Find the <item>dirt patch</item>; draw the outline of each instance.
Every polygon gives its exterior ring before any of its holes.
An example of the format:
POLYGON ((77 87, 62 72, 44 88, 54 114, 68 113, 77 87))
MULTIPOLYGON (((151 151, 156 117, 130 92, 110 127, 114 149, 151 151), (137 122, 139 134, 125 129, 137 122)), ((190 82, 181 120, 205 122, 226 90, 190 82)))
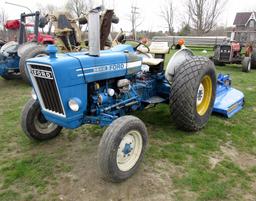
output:
POLYGON ((253 86, 248 86, 250 87, 246 87, 246 90, 250 91, 254 91, 255 89, 255 87, 253 86))
POLYGON ((240 152, 233 146, 231 141, 229 141, 224 145, 220 146, 220 149, 222 153, 219 153, 219 152, 209 157, 209 163, 211 167, 211 169, 214 169, 217 165, 219 163, 225 159, 225 157, 229 158, 230 160, 236 164, 242 169, 247 169, 256 166, 256 156, 246 153, 240 151, 240 152))
POLYGON ((229 158, 236 164, 240 166, 242 170, 243 169, 251 168, 255 166, 256 166, 256 156, 246 153, 236 151, 238 150, 233 146, 232 146, 230 142, 229 142, 224 145, 225 146, 220 146, 220 148, 224 155, 225 156, 229 158))
POLYGON ((69 201, 89 200, 92 201, 96 200, 99 201, 103 200, 106 201, 145 201, 149 200, 152 201, 166 201, 166 200, 170 201, 175 200, 175 192, 173 189, 172 177, 177 175, 176 169, 167 162, 163 161, 157 161, 157 163, 152 165, 143 163, 139 170, 133 177, 122 183, 110 183, 103 180, 99 172, 97 162, 97 146, 99 141, 98 137, 93 139, 89 142, 81 143, 81 139, 78 138, 71 142, 74 144, 70 146, 63 162, 71 163, 73 168, 72 168, 71 172, 63 173, 59 179, 59 184, 52 189, 45 198, 50 197, 54 194, 58 200, 69 201))
POLYGON ((214 169, 215 168, 217 164, 221 162, 224 158, 222 155, 217 155, 217 154, 214 156, 210 156, 209 158, 209 162, 211 167, 209 168, 214 169))

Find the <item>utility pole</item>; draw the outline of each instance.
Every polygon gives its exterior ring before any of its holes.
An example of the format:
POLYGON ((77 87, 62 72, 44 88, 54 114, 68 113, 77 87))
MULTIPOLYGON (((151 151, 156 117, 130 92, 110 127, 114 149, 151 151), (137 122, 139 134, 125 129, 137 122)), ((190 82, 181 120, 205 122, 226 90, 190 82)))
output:
POLYGON ((139 8, 135 6, 132 6, 131 9, 131 18, 132 28, 132 32, 134 40, 138 39, 137 38, 136 31, 137 25, 138 27, 137 20, 138 18, 140 13, 138 11, 139 8))

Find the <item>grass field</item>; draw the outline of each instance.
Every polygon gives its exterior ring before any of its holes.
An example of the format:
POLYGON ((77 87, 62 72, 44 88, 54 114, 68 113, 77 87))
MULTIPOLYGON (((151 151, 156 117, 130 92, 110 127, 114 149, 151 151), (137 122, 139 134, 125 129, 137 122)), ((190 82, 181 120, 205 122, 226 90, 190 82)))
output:
MULTIPOLYGON (((245 108, 230 120, 219 116, 212 116, 204 129, 196 133, 187 133, 177 130, 170 119, 168 105, 161 105, 143 112, 134 114, 143 120, 148 128, 149 136, 149 145, 144 162, 137 174, 127 181, 120 184, 107 183, 99 177, 96 160, 97 146, 104 130, 96 126, 85 126, 75 130, 63 130, 59 137, 51 141, 39 143, 30 141, 20 129, 20 112, 23 106, 30 97, 31 88, 21 81, 6 81, 0 78, 0 197, 0 201, 31 200, 116 200, 120 201, 127 200, 175 200, 179 201, 186 200, 256 200, 256 69, 250 73, 242 73, 239 66, 229 65, 225 67, 217 67, 217 71, 231 75, 233 86, 245 93, 246 101, 245 108)), ((202 54, 199 50, 196 54, 202 54)))

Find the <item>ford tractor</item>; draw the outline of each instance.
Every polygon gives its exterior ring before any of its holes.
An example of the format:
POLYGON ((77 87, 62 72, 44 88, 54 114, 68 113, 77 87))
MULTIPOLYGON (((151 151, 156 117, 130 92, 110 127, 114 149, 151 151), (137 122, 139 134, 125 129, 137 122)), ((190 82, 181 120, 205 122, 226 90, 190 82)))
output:
POLYGON ((230 117, 243 108, 244 98, 243 93, 231 87, 230 77, 226 75, 220 75, 216 78, 214 65, 208 58, 195 56, 189 49, 184 48, 175 53, 164 71, 164 64, 165 54, 169 52, 168 43, 152 43, 149 47, 139 42, 133 42, 133 46, 126 44, 118 45, 107 50, 100 50, 100 20, 98 10, 94 9, 90 13, 88 18, 89 40, 89 52, 65 53, 57 54, 57 48, 53 45, 49 45, 47 49, 50 56, 29 59, 25 63, 33 86, 32 97, 26 104, 22 112, 21 125, 24 132, 29 138, 40 141, 52 139, 61 133, 62 127, 72 129, 91 124, 102 126, 108 126, 101 139, 98 151, 98 158, 100 169, 104 178, 114 182, 119 182, 125 180, 135 173, 143 159, 148 139, 148 134, 145 124, 138 118, 131 115, 133 111, 139 111, 157 104, 165 104, 169 105, 173 121, 178 128, 188 131, 198 131, 204 127, 213 111, 230 117), (148 57, 148 51, 155 56, 148 57), (138 49, 147 49, 146 53, 138 49))
POLYGON ((26 59, 40 56, 44 56, 48 54, 45 50, 45 44, 53 44, 54 42, 52 37, 48 35, 40 34, 38 30, 39 30, 40 24, 39 12, 37 12, 28 14, 22 13, 20 20, 8 21, 6 25, 7 28, 12 29, 19 28, 19 33, 18 42, 12 41, 6 43, 1 47, 0 52, 0 76, 7 80, 16 78, 21 76, 25 81, 29 82, 28 76, 25 67, 25 63, 26 59), (26 19, 29 17, 35 17, 34 29, 34 33, 29 33, 31 34, 26 33, 26 25, 27 27, 26 19))

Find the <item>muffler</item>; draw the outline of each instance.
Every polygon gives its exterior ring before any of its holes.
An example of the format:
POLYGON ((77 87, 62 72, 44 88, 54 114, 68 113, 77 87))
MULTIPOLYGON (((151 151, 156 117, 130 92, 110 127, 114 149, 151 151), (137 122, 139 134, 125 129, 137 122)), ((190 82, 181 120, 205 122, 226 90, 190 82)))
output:
POLYGON ((89 49, 89 55, 94 56, 100 56, 100 13, 100 9, 96 8, 97 9, 93 9, 89 12, 88 19, 88 31, 89 49))

